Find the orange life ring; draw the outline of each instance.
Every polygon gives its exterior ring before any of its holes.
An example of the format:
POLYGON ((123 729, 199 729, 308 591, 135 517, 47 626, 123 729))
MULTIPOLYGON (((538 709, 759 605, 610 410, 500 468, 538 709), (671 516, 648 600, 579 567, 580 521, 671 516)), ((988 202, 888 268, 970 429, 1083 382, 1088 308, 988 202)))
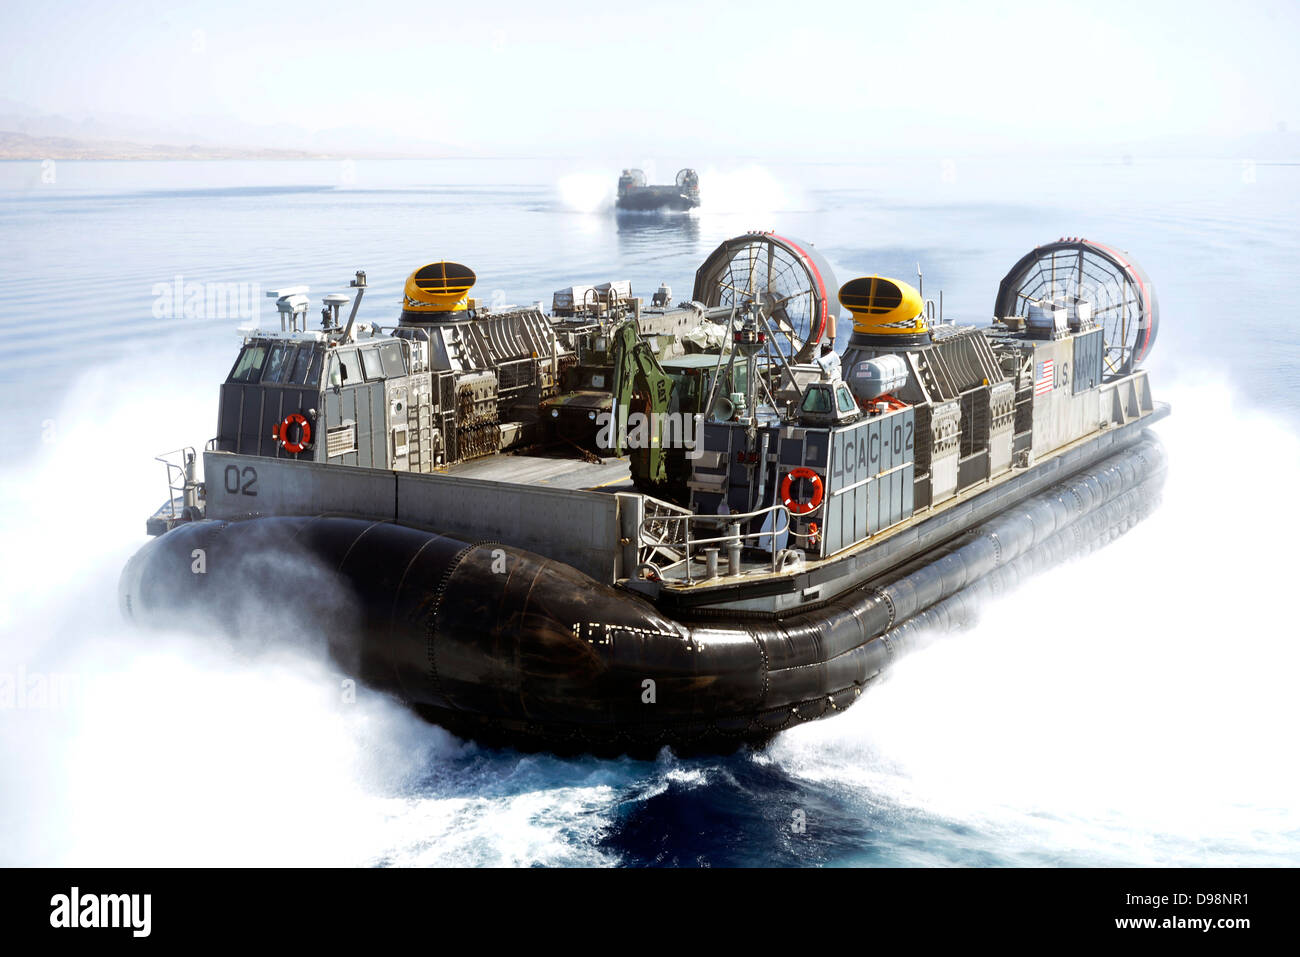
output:
POLYGON ((782 482, 780 493, 784 506, 790 513, 798 515, 810 513, 818 508, 823 500, 824 490, 821 477, 811 469, 806 467, 796 467, 787 472, 782 482), (793 499, 792 484, 795 479, 804 479, 812 482, 812 494, 809 502, 798 502, 793 499))
POLYGON ((311 446, 311 426, 307 417, 300 413, 292 413, 284 419, 273 433, 273 438, 288 452, 292 454, 298 454, 311 446), (298 441, 290 441, 288 429, 293 425, 299 426, 300 432, 298 441))

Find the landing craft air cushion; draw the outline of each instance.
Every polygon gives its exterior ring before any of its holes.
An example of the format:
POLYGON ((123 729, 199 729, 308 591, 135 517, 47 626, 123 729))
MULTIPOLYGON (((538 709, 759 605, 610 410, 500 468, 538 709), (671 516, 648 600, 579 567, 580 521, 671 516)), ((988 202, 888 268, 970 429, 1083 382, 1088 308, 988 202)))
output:
POLYGON ((246 631, 249 608, 284 615, 289 627, 321 636, 345 673, 404 700, 433 721, 480 740, 565 751, 727 750, 847 708, 919 635, 969 620, 977 600, 1052 562, 1105 543, 1152 509, 1164 480, 1164 453, 1148 427, 1167 414, 1140 367, 1155 339, 1159 311, 1149 279, 1125 253, 1079 238, 1035 248, 1002 280, 989 327, 950 324, 917 284, 867 275, 837 289, 853 332, 837 349, 834 274, 810 243, 757 232, 724 242, 699 267, 691 299, 673 305, 666 286, 646 305, 624 281, 560 290, 551 308, 489 309, 470 297, 475 273, 459 263, 432 262, 409 275, 396 325, 387 332, 355 322, 367 277, 358 272, 349 295, 326 296, 319 329, 308 329, 306 289, 278 290, 280 328, 249 330, 220 394, 217 434, 199 458, 191 448, 167 459, 173 494, 147 525, 156 538, 133 557, 121 577, 121 607, 132 620, 169 624, 179 612, 197 612, 246 631))
POLYGON ((663 185, 648 185, 644 173, 639 169, 623 169, 617 184, 616 209, 632 211, 662 211, 683 212, 700 206, 700 194, 698 176, 693 169, 685 168, 677 173, 673 184, 663 185))

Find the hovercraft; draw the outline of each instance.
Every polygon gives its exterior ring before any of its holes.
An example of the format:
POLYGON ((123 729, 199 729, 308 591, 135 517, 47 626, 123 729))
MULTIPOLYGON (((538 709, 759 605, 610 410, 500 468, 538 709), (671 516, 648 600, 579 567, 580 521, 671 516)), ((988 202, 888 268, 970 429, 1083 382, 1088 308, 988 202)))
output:
POLYGON ((620 210, 645 212, 656 211, 684 212, 700 206, 700 193, 698 176, 694 169, 684 168, 677 173, 673 184, 659 185, 648 185, 644 172, 639 169, 624 169, 617 183, 616 208, 620 210))
POLYGON ((854 324, 846 345, 835 347, 834 275, 810 243, 754 232, 724 242, 697 270, 692 300, 673 306, 660 294, 647 305, 623 282, 571 286, 556 293, 552 308, 489 309, 471 297, 474 271, 455 262, 432 262, 409 275, 397 324, 387 331, 356 325, 366 274, 346 294, 327 295, 318 329, 308 329, 306 289, 277 290, 280 329, 245 330, 241 351, 221 388, 218 433, 200 457, 190 448, 167 457, 172 495, 147 524, 155 539, 133 557, 121 577, 121 607, 130 620, 168 625, 194 614, 237 633, 290 631, 320 637, 345 675, 398 697, 447 729, 488 743, 599 753, 729 750, 845 709, 921 636, 968 621, 979 600, 1044 566, 1103 544, 1147 514, 1159 499, 1166 460, 1149 426, 1169 412, 1152 398, 1142 362, 1154 342, 1159 312, 1149 279, 1125 253, 1082 239, 1061 239, 1024 256, 1001 283, 991 326, 953 325, 917 285, 877 275, 852 280, 837 291, 854 324))

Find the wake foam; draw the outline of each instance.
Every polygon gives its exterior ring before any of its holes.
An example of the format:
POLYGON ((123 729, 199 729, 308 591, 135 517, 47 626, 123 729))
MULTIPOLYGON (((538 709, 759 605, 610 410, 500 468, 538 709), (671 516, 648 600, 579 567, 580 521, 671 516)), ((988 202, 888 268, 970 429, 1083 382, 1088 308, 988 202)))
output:
POLYGON ((842 718, 798 728, 777 741, 769 755, 797 778, 846 789, 905 815, 934 816, 984 833, 984 841, 1014 852, 1049 848, 1063 860, 1084 863, 1294 863, 1299 842, 1300 770, 1288 756, 1296 753, 1300 708, 1291 686, 1300 658, 1291 619, 1292 551, 1300 530, 1296 509, 1272 506, 1265 488, 1289 488, 1300 479, 1300 444, 1286 425, 1201 386, 1163 390, 1175 413, 1157 427, 1171 458, 1163 505, 1151 518, 1108 547, 1045 574, 987 607, 975 628, 910 656, 842 718))

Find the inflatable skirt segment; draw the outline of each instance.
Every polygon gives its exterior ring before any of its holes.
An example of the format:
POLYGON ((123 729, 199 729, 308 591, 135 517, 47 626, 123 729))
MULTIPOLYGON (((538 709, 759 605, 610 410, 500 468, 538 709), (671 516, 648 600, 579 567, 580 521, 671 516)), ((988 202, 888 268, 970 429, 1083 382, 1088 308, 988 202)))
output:
POLYGON ((976 600, 1020 583, 1027 574, 1107 542, 1152 509, 1163 483, 1166 457, 1149 432, 1134 445, 1001 512, 980 526, 887 575, 786 619, 688 620, 670 618, 637 594, 595 581, 571 567, 524 550, 488 542, 466 542, 402 525, 342 517, 264 517, 239 522, 199 521, 179 526, 145 546, 122 572, 119 603, 128 619, 159 628, 219 628, 244 640, 303 643, 326 649, 343 675, 404 700, 435 723, 484 743, 571 752, 652 754, 667 745, 681 753, 731 750, 742 744, 760 745, 788 727, 845 709, 912 644, 971 618, 976 600))

